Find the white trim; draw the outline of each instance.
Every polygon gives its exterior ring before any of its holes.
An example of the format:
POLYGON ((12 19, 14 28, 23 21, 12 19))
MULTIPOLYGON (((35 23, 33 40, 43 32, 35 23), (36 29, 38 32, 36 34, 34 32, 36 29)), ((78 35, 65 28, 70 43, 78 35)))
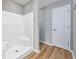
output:
POLYGON ((52 45, 58 47, 62 49, 64 49, 70 51, 72 50, 69 49, 65 49, 67 48, 60 47, 56 45, 52 45))
POLYGON ((57 46, 51 43, 46 42, 42 41, 39 42, 41 42, 51 46, 55 46, 60 48, 63 49, 67 50, 71 52, 70 48, 69 50, 62 47, 57 46))
POLYGON ((40 51, 40 50, 33 49, 33 51, 35 51, 37 53, 41 52, 40 51))
MULTIPOLYGON (((32 35, 32 48, 34 44, 34 21, 33 24, 32 27, 33 25, 33 29, 32 32, 33 30, 32 35)), ((34 20, 34 13, 32 12, 30 13, 33 13, 33 22, 34 20)))
POLYGON ((39 41, 41 42, 51 46, 54 46, 50 43, 44 42, 45 41, 39 41))
POLYGON ((42 41, 39 42, 41 42, 51 46, 55 46, 66 50, 70 51, 70 48, 69 50, 62 47, 57 46, 51 43, 46 42, 42 41))
POLYGON ((33 50, 32 49, 30 50, 19 57, 16 59, 22 59, 26 56, 30 54, 33 50))
POLYGON ((72 52, 73 59, 77 59, 76 58, 74 54, 73 50, 70 50, 71 54, 72 52))
POLYGON ((66 50, 70 51, 70 48, 69 50, 62 47, 57 46, 51 43, 46 42, 42 41, 39 41, 46 44, 47 44, 51 46, 55 46, 66 50))
MULTIPOLYGON (((58 47, 69 51, 72 53, 73 59, 76 59, 74 54, 72 50, 68 49, 70 50, 60 47, 58 47)), ((42 41, 39 42, 41 42, 51 46, 55 46, 57 47, 59 46, 53 45, 53 44, 42 41)))

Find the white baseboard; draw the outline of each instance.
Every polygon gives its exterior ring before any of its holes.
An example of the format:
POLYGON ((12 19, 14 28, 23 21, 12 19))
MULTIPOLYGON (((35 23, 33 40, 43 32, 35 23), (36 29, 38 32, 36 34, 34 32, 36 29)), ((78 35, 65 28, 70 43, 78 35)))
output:
MULTIPOLYGON (((40 42, 47 44, 47 45, 50 45, 50 46, 56 46, 50 43, 47 43, 48 42, 40 41, 40 42)), ((65 49, 66 50, 70 51, 72 53, 73 59, 76 59, 75 56, 72 50, 65 49)), ((60 47, 60 48, 62 48, 60 47)), ((63 48, 64 49, 64 48, 63 48)))
POLYGON ((33 49, 33 51, 35 51, 37 53, 41 52, 40 51, 40 50, 33 49))
POLYGON ((74 54, 73 50, 70 50, 71 54, 72 52, 73 59, 77 59, 76 58, 74 54))
POLYGON ((30 54, 33 50, 32 49, 30 50, 19 57, 15 59, 24 59, 24 57, 30 54))
POLYGON ((50 43, 44 42, 45 41, 39 41, 41 42, 51 46, 54 46, 50 43))

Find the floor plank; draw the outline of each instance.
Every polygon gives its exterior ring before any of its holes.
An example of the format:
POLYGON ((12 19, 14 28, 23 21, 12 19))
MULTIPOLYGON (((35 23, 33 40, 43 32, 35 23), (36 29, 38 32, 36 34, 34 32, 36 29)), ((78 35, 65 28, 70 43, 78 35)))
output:
POLYGON ((27 56, 23 59, 74 59, 72 57, 72 53, 71 53, 68 51, 54 46, 50 46, 46 44, 42 43, 40 43, 40 53, 37 54, 37 53, 33 51, 34 52, 32 52, 27 56))

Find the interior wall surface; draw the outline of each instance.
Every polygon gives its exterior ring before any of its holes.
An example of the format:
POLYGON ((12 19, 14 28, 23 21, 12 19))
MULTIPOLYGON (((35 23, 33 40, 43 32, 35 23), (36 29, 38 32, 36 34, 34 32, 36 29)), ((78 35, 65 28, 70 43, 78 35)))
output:
POLYGON ((15 13, 23 15, 23 6, 16 3, 11 0, 2 0, 2 10, 5 10, 6 11, 15 13))

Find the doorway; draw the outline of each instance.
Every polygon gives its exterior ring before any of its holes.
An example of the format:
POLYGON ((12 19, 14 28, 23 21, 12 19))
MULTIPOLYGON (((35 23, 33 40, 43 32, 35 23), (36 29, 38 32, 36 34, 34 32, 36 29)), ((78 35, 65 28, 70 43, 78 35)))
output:
POLYGON ((66 49, 68 49, 69 51, 70 47, 70 4, 69 4, 67 5, 66 5, 55 8, 52 9, 52 44, 59 47, 66 49))

